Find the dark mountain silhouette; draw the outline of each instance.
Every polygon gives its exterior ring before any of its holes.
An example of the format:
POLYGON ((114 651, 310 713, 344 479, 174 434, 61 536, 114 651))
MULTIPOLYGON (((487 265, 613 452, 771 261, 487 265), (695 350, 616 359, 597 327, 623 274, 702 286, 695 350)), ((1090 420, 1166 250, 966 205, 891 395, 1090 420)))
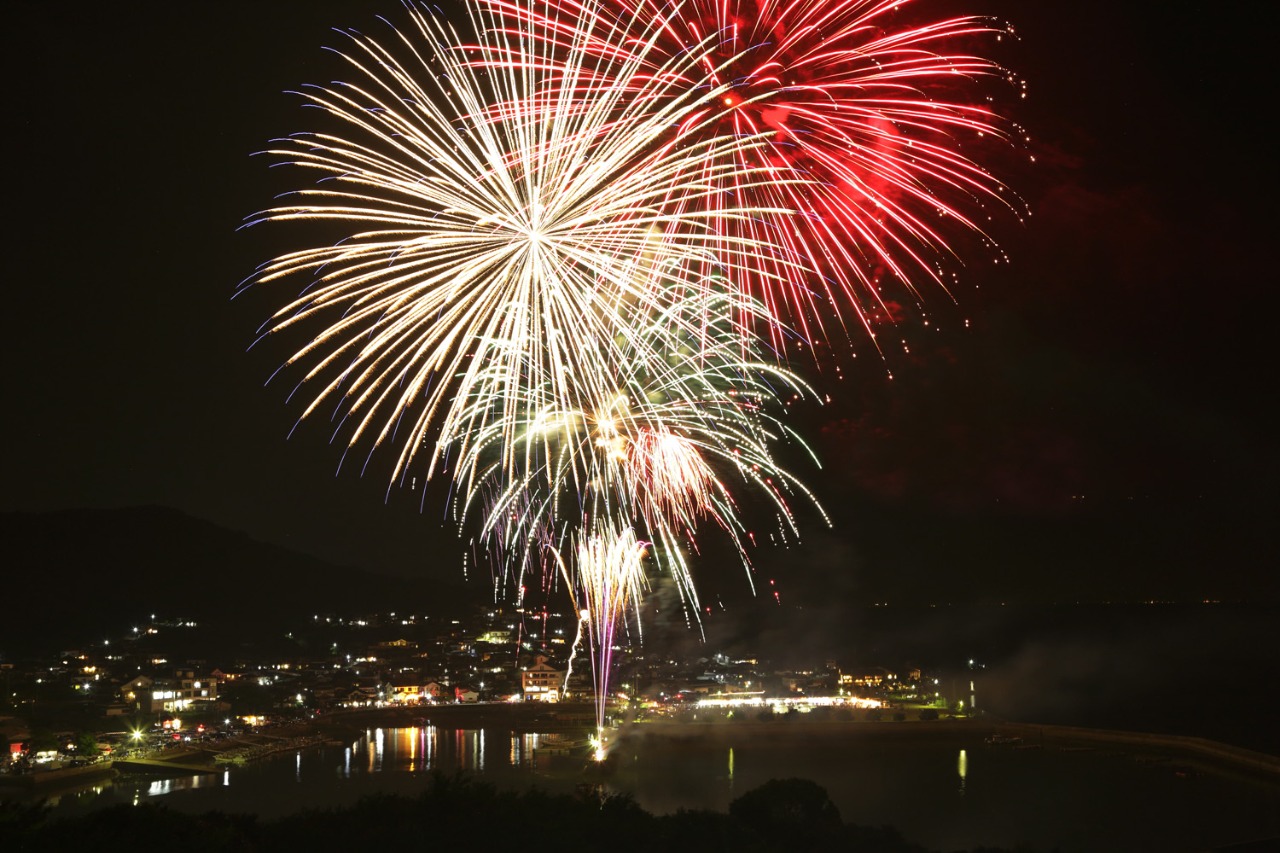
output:
POLYGON ((332 564, 166 508, 142 507, 130 509, 0 513, 0 535, 5 543, 4 614, 0 621, 0 656, 93 641, 118 633, 151 617, 279 627, 316 614, 353 615, 387 611, 452 616, 485 601, 486 589, 431 580, 387 576, 332 564))

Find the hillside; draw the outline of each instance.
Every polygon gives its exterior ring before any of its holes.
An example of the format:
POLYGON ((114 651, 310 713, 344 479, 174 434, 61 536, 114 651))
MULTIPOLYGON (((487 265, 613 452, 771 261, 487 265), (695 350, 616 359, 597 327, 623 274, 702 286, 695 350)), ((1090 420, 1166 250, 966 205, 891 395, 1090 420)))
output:
POLYGON ((249 628, 269 624, 279 625, 318 613, 354 614, 394 610, 436 615, 457 614, 461 608, 484 601, 486 590, 425 579, 392 577, 327 563, 315 557, 263 542, 168 508, 145 507, 116 510, 81 510, 40 513, 18 512, 0 514, 0 531, 8 554, 4 585, 5 616, 0 622, 0 655, 30 652, 94 640, 118 633, 151 616, 229 622, 249 628))

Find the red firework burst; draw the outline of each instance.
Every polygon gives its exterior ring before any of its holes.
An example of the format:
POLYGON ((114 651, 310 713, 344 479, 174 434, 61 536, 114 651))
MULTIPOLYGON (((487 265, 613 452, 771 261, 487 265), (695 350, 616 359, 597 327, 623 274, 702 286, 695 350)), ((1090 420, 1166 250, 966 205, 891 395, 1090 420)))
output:
POLYGON ((915 294, 918 282, 943 283, 948 260, 956 258, 948 238, 958 232, 973 233, 994 248, 984 229, 988 205, 1016 210, 1017 200, 972 154, 986 139, 1010 140, 1014 126, 993 108, 989 82, 1020 85, 1008 71, 990 59, 963 51, 971 44, 1004 38, 1011 31, 988 19, 968 16, 920 23, 906 15, 910 0, 691 0, 660 6, 645 0, 549 0, 545 17, 496 0, 494 5, 523 19, 523 33, 559 42, 588 38, 615 68, 643 65, 649 74, 619 77, 623 86, 645 79, 645 97, 664 91, 671 97, 714 91, 685 116, 671 143, 677 145, 699 135, 728 134, 757 142, 736 152, 745 173, 759 176, 762 166, 777 174, 778 182, 742 186, 720 172, 714 177, 725 205, 757 207, 765 212, 755 218, 727 217, 716 225, 723 232, 781 248, 794 264, 761 261, 752 271, 731 263, 740 281, 779 315, 791 318, 805 336, 830 334, 829 322, 853 309, 859 323, 871 331, 872 315, 887 315, 883 289, 894 282, 915 294), (811 271, 798 276, 796 263, 811 271))

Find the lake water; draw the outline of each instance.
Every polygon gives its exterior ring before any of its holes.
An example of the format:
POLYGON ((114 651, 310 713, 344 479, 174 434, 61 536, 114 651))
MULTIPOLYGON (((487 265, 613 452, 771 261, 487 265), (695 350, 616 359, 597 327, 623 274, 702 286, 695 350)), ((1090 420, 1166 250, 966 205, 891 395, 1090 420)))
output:
MULTIPOLYGON (((1233 843, 1280 836, 1280 785, 1226 770, 1116 751, 986 746, 981 731, 930 733, 915 723, 874 733, 867 725, 815 727, 778 724, 714 725, 655 733, 639 727, 612 746, 614 770, 603 783, 609 791, 631 794, 649 812, 667 813, 683 807, 725 810, 733 799, 772 778, 802 777, 824 786, 848 823, 897 826, 909 840, 940 850, 1027 842, 1042 852, 1057 848, 1066 853, 1197 851, 1233 843)), ((550 792, 570 792, 587 780, 582 758, 553 753, 557 736, 428 727, 371 729, 345 745, 307 748, 216 774, 162 779, 131 774, 49 799, 58 814, 70 816, 117 803, 159 802, 183 812, 251 812, 269 818, 313 807, 342 806, 374 792, 415 794, 427 786, 431 771, 466 771, 503 788, 537 786, 550 792)))

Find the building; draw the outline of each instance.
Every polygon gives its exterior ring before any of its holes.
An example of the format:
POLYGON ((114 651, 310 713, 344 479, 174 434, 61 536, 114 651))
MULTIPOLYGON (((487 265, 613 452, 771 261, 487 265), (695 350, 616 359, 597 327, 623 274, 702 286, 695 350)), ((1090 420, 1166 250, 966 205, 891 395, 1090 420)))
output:
POLYGON ((839 675, 839 686, 848 687, 876 688, 890 685, 897 681, 897 674, 880 666, 866 669, 856 670, 847 672, 841 671, 839 675))
POLYGON ((120 687, 120 696, 124 703, 143 713, 156 714, 164 712, 174 713, 204 706, 211 707, 216 703, 218 695, 216 677, 198 677, 193 669, 176 670, 174 677, 158 677, 138 676, 120 687))
POLYGON ((420 679, 400 677, 393 679, 388 685, 384 686, 384 692, 388 701, 394 704, 418 704, 425 700, 430 702, 430 697, 420 679))
POLYGON ((524 668, 521 673, 521 683, 523 698, 527 701, 535 701, 554 702, 560 700, 560 689, 566 673, 551 666, 547 656, 537 655, 533 665, 524 668))

